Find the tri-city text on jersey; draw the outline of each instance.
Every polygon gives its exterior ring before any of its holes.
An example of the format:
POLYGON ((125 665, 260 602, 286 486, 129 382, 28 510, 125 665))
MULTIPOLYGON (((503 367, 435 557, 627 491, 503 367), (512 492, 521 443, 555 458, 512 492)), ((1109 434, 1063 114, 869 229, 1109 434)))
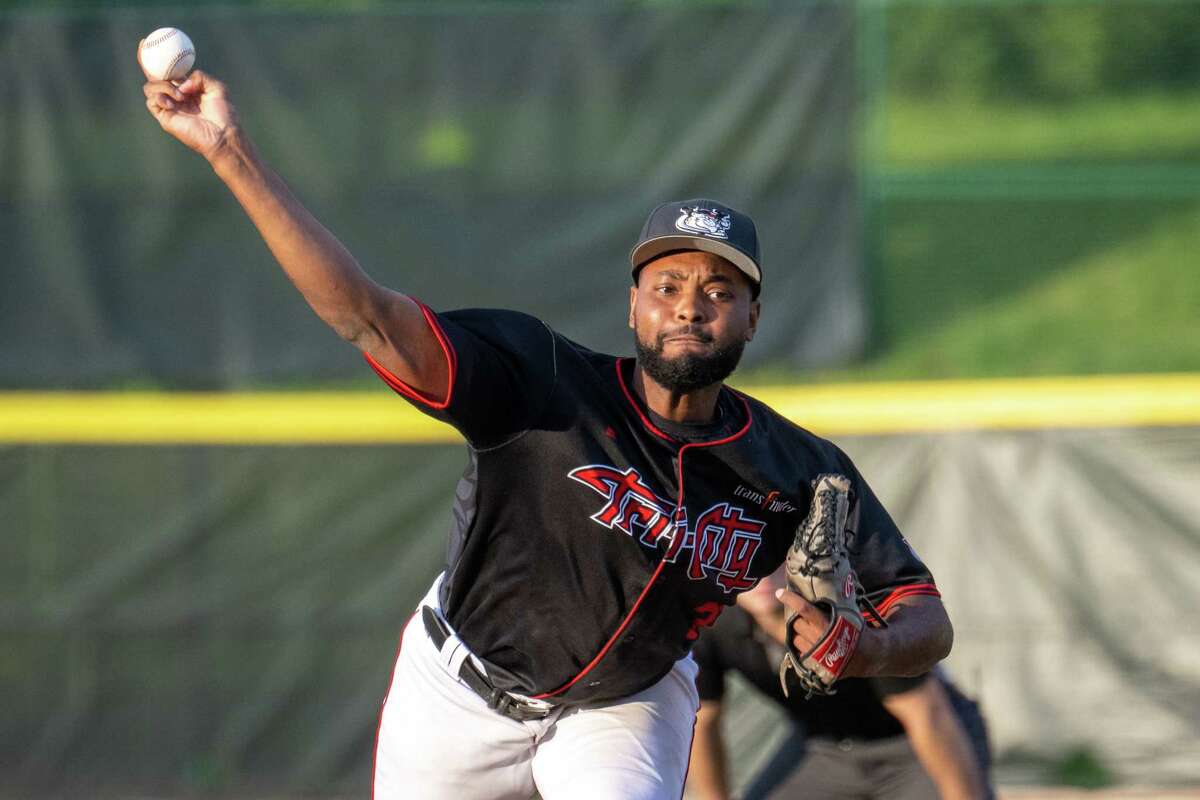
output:
POLYGON ((745 590, 757 582, 749 576, 750 564, 761 543, 766 523, 748 516, 745 509, 723 502, 716 503, 698 516, 694 526, 690 525, 686 506, 679 507, 657 496, 632 466, 624 471, 607 465, 590 465, 570 471, 569 477, 589 487, 605 498, 607 502, 591 519, 604 527, 621 531, 653 549, 661 539, 669 543, 665 561, 677 562, 686 551, 687 575, 691 580, 703 580, 711 576, 726 593, 745 590))

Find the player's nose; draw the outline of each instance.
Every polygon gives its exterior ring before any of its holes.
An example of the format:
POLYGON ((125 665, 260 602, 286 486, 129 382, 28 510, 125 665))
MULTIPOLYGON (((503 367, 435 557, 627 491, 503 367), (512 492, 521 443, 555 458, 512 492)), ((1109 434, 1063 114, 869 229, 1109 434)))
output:
POLYGON ((683 290, 678 293, 675 311, 677 320, 685 322, 694 323, 706 321, 707 309, 706 297, 702 291, 683 290))

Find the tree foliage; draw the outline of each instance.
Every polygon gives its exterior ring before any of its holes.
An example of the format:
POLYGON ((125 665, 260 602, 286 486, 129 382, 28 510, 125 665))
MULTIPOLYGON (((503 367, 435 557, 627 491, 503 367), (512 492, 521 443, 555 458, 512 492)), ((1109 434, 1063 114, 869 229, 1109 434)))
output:
POLYGON ((901 93, 926 97, 1055 101, 1086 98, 1105 93, 1179 89, 1194 86, 1200 76, 1200 4, 1192 2, 1035 2, 952 5, 907 3, 888 7, 888 64, 890 88, 901 93))

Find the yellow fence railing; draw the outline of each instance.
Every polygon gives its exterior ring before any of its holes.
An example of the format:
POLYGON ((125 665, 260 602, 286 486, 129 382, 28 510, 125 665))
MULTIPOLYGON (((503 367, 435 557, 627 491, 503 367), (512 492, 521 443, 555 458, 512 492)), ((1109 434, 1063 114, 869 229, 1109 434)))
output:
MULTIPOLYGON (((153 444, 436 444, 462 441, 456 431, 424 415, 388 392, 268 392, 256 393, 0 392, 0 444, 153 444)), ((1153 375, 741 387, 802 426, 824 435, 887 434, 954 430, 1187 426, 1200 424, 1200 374, 1153 375)))

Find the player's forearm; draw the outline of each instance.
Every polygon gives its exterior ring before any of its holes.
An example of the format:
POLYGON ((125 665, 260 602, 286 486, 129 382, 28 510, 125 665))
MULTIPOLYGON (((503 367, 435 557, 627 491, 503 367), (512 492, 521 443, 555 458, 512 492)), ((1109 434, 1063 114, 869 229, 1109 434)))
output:
POLYGON ((263 163, 249 138, 237 128, 227 132, 224 144, 211 160, 214 171, 225 182, 248 215, 281 267, 315 312, 341 336, 369 350, 371 343, 359 341, 364 337, 380 335, 371 323, 384 314, 379 307, 385 299, 412 302, 400 295, 388 293, 370 279, 346 248, 295 198, 281 178, 263 163))
POLYGON ((941 682, 932 676, 913 690, 883 697, 882 702, 887 711, 899 720, 920 763, 937 787, 941 800, 973 800, 986 797, 985 780, 966 731, 960 721, 941 682))
POLYGON ((933 738, 919 743, 915 737, 909 737, 918 759, 937 788, 941 800, 981 800, 986 797, 983 782, 975 763, 968 752, 965 758, 943 752, 948 748, 933 738))
POLYGON ((843 677, 863 677, 886 676, 915 677, 929 671, 950 652, 953 641, 953 629, 940 599, 930 596, 917 596, 900 601, 887 617, 888 628, 864 628, 856 650, 843 677))
POLYGON ((710 717, 706 716, 702 705, 702 711, 698 718, 693 738, 691 758, 689 764, 687 784, 687 797, 691 800, 728 800, 728 785, 725 760, 725 749, 720 729, 719 716, 710 717))

